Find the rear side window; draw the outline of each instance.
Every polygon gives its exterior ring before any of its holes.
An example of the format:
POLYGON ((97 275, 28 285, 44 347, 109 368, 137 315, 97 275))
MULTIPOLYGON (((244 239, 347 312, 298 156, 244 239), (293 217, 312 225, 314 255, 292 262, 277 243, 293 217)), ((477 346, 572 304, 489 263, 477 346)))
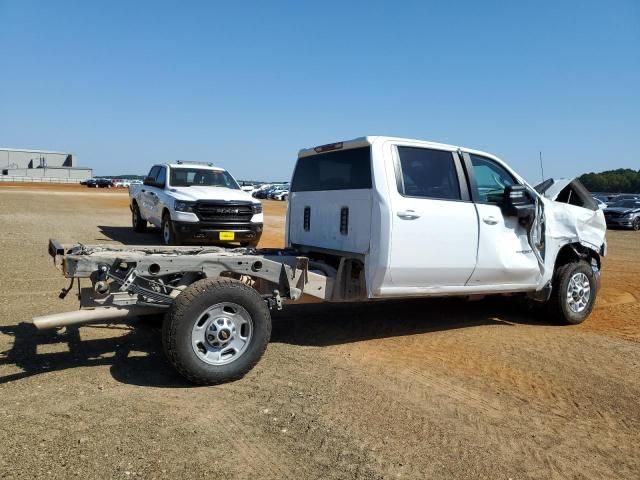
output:
POLYGON ((399 146, 398 150, 400 161, 400 167, 398 187, 399 192, 404 196, 451 200, 461 200, 460 187, 453 155, 451 152, 421 148, 399 146))
POLYGON ((342 150, 299 158, 296 167, 293 177, 291 187, 291 192, 362 189, 370 189, 372 185, 371 176, 371 156, 369 147, 362 147, 346 150, 342 150))

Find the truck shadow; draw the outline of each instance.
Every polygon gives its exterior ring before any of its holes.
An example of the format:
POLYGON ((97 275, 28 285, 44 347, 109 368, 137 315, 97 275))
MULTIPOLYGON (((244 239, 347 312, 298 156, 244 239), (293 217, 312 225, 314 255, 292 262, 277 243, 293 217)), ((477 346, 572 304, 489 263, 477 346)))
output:
POLYGON ((53 371, 60 371, 74 368, 107 365, 113 378, 119 382, 142 386, 171 387, 187 387, 192 386, 179 376, 165 359, 160 339, 161 320, 154 322, 149 320, 141 321, 135 319, 126 324, 74 327, 58 330, 38 331, 33 324, 24 322, 10 326, 0 326, 0 333, 11 336, 14 340, 12 348, 5 352, 0 352, 0 366, 16 366, 20 371, 0 376, 0 384, 10 382, 53 371), (81 331, 90 335, 82 334, 85 339, 81 338, 81 331), (85 338, 94 336, 102 338, 85 338))
POLYGON ((362 303, 287 305, 284 310, 273 315, 273 328, 271 341, 304 346, 327 346, 388 337, 403 336, 486 325, 499 325, 510 326, 515 324, 550 325, 548 321, 542 320, 539 312, 526 306, 523 302, 508 298, 495 297, 477 301, 467 302, 454 298, 447 298, 396 300, 362 303))
MULTIPOLYGON (((109 239, 127 245, 158 245, 160 241, 160 230, 154 227, 149 227, 146 232, 136 232, 129 226, 98 226, 98 228, 103 235, 109 239)), ((95 239, 98 240, 105 241, 102 239, 95 239)))
MULTIPOLYGON (((544 324, 518 302, 507 299, 490 299, 471 303, 453 299, 419 299, 367 303, 287 305, 282 312, 274 313, 271 342, 303 346, 327 346, 389 337, 404 336, 485 325, 544 324)), ((0 376, 0 384, 6 383, 49 372, 89 366, 109 366, 112 377, 119 382, 140 386, 185 388, 192 386, 177 374, 165 358, 161 343, 161 318, 143 320, 135 319, 125 324, 72 327, 57 331, 38 331, 33 324, 24 322, 14 325, 0 327, 0 333, 14 338, 11 350, 0 352, 0 365, 14 372, 0 376)))

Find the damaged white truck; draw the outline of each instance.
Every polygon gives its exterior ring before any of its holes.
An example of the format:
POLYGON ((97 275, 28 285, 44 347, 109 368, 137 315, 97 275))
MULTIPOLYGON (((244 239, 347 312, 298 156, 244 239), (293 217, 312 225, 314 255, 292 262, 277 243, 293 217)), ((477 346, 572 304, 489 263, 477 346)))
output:
POLYGON ((51 239, 48 250, 67 278, 78 282, 80 309, 72 312, 36 317, 33 323, 40 329, 123 319, 134 316, 164 313, 162 341, 170 363, 185 377, 196 384, 216 384, 241 377, 257 363, 268 345, 271 329, 270 311, 308 295, 327 302, 354 302, 415 297, 520 294, 547 305, 551 319, 570 324, 580 323, 590 314, 597 295, 601 258, 606 252, 604 216, 580 182, 547 182, 534 189, 501 160, 491 154, 455 146, 391 137, 373 136, 300 150, 292 179, 286 226, 286 249, 74 245, 66 247, 51 239))

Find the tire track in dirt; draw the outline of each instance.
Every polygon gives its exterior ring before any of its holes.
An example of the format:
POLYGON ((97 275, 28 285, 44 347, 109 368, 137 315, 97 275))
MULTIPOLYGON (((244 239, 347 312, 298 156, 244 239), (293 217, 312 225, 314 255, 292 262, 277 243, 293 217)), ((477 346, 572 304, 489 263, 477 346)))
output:
MULTIPOLYGON (((599 405, 581 397, 581 405, 575 402, 576 387, 566 388, 539 378, 532 388, 529 379, 518 382, 503 382, 513 377, 514 369, 508 366, 506 376, 502 366, 496 366, 495 360, 481 355, 485 362, 476 364, 475 371, 469 370, 469 360, 464 358, 469 352, 469 345, 465 344, 466 349, 457 351, 449 344, 445 347, 450 355, 449 361, 442 363, 443 357, 432 358, 434 344, 426 341, 423 350, 417 350, 410 340, 407 348, 400 348, 397 344, 382 346, 383 341, 362 342, 355 348, 344 346, 333 352, 344 361, 346 351, 349 361, 358 363, 356 368, 367 372, 362 377, 369 379, 376 389, 384 388, 394 395, 394 402, 408 402, 426 411, 427 415, 457 419, 449 426, 463 436, 481 438, 497 447, 508 443, 508 452, 518 452, 524 457, 537 459, 536 463, 543 463, 552 471, 591 476, 596 467, 604 477, 616 472, 595 466, 586 469, 574 467, 569 454, 554 450, 549 455, 533 441, 527 441, 531 432, 540 437, 563 438, 567 433, 567 422, 571 422, 572 435, 585 441, 602 431, 617 432, 602 446, 605 451, 632 443, 639 426, 635 415, 620 418, 609 414, 599 405), (519 417, 521 423, 514 425, 507 422, 519 417)), ((632 405, 639 392, 637 387, 633 392, 627 392, 619 407, 632 405)))

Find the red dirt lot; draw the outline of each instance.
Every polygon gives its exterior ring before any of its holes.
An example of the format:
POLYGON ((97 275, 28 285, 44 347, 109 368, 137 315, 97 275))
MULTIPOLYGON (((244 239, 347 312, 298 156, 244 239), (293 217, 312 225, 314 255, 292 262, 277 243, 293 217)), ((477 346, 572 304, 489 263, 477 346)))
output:
MULTIPOLYGON (((602 287, 593 315, 581 326, 555 326, 508 297, 469 302, 452 299, 415 300, 357 304, 290 305, 274 316, 272 340, 262 361, 242 380, 215 387, 192 387, 174 372, 163 357, 158 324, 143 320, 38 333, 30 323, 30 317, 78 308, 72 294, 62 301, 56 295, 66 283, 45 252, 49 236, 65 242, 157 244, 159 232, 136 233, 131 230, 127 191, 62 185, 0 185, 0 371, 0 478, 199 478, 221 476, 230 479, 380 479, 384 478, 439 479, 491 479, 640 478, 640 234, 626 231, 608 231, 609 253, 603 264, 602 287)), ((263 246, 282 246, 286 203, 266 201, 263 246)))

